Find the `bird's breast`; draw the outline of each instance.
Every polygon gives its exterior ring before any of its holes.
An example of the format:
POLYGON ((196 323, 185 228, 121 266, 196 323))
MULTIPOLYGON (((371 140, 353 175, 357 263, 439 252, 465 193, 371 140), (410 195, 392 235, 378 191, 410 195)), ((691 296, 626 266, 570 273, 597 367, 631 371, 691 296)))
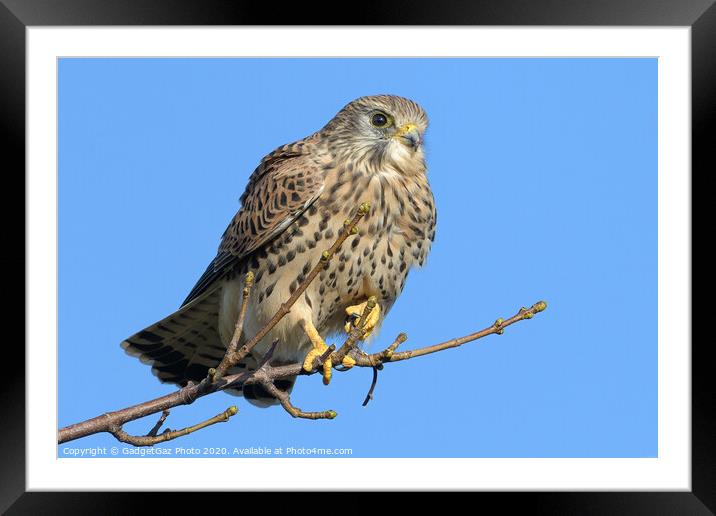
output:
MULTIPOLYGON (((310 318, 323 336, 342 331, 346 308, 364 301, 368 296, 376 295, 384 316, 390 309, 404 287, 410 267, 422 264, 429 249, 434 229, 434 209, 428 184, 413 183, 390 174, 368 176, 345 174, 328 177, 320 198, 312 205, 274 241, 255 252, 242 264, 240 274, 252 269, 255 279, 246 325, 247 334, 255 333, 273 316, 302 283, 343 229, 345 220, 352 217, 361 203, 370 201, 371 209, 358 224, 358 234, 347 238, 333 258, 312 283, 262 345, 266 347, 275 337, 281 341, 276 355, 286 359, 305 353, 309 343, 298 327, 301 318, 310 318)), ((225 287, 225 299, 222 305, 222 340, 229 340, 236 318, 242 284, 239 275, 225 287)))
POLYGON ((369 174, 337 174, 332 183, 328 180, 324 193, 315 206, 316 215, 330 227, 341 228, 345 220, 351 217, 362 202, 370 202, 370 212, 359 222, 357 235, 348 238, 326 270, 321 272, 317 281, 318 321, 330 325, 337 313, 341 317, 345 307, 361 302, 373 294, 377 297, 386 314, 403 289, 411 267, 422 264, 429 250, 434 233, 435 212, 432 194, 424 175, 417 177, 404 177, 391 170, 369 174))

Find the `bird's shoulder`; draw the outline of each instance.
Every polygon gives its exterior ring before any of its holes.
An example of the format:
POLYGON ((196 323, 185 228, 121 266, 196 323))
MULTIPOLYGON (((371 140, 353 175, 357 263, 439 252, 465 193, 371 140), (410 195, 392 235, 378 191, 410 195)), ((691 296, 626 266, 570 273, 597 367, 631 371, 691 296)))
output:
POLYGON ((323 190, 323 176, 316 150, 317 133, 302 140, 280 146, 265 156, 254 170, 240 199, 241 206, 224 231, 217 254, 185 300, 185 304, 208 289, 250 254, 273 241, 315 201, 323 190))
POLYGON ((264 157, 252 174, 240 199, 241 206, 223 234, 219 252, 229 252, 240 257, 245 255, 275 237, 316 200, 323 188, 323 175, 316 151, 315 134, 307 138, 279 147, 264 157))
POLYGON ((265 155, 254 170, 249 178, 243 193, 240 197, 241 209, 245 206, 245 202, 255 193, 257 186, 263 181, 280 178, 281 174, 285 175, 299 168, 304 168, 308 172, 312 172, 313 166, 318 158, 317 145, 320 137, 319 133, 315 133, 303 139, 282 145, 265 155))

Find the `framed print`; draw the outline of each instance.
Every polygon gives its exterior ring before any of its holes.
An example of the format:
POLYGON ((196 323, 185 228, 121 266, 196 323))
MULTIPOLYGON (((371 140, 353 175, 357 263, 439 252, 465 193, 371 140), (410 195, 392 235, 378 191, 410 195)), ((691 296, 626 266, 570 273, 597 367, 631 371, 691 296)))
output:
POLYGON ((712 122, 715 8, 708 3, 571 3, 551 11, 544 5, 515 3, 392 12, 361 10, 359 23, 347 26, 330 18, 268 26, 261 7, 113 7, 66 2, 66 9, 7 1, 3 11, 6 129, 26 182, 26 350, 14 359, 4 404, 2 508, 18 514, 43 510, 136 511, 131 491, 443 491, 498 492, 502 503, 543 513, 708 514, 714 508, 713 413, 705 344, 691 339, 691 170, 713 167, 706 132, 712 122))

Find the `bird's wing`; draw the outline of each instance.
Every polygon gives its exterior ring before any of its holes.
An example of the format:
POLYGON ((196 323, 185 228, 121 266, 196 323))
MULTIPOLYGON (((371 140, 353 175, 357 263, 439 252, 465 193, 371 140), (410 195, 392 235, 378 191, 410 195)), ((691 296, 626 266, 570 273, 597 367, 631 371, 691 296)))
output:
POLYGON ((280 148, 265 157, 250 178, 245 191, 241 197, 241 207, 225 231, 217 254, 198 281, 183 304, 187 304, 207 290, 240 260, 277 237, 303 214, 320 195, 324 187, 323 174, 319 166, 315 163, 304 142, 298 142, 280 148))

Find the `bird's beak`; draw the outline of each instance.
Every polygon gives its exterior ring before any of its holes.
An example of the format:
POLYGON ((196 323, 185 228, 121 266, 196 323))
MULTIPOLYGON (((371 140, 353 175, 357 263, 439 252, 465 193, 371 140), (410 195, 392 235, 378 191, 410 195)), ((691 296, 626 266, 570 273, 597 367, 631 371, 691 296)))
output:
POLYGON ((416 149, 422 142, 422 136, 417 126, 413 124, 406 124, 398 129, 394 135, 394 137, 399 139, 400 142, 411 147, 411 148, 416 149))

